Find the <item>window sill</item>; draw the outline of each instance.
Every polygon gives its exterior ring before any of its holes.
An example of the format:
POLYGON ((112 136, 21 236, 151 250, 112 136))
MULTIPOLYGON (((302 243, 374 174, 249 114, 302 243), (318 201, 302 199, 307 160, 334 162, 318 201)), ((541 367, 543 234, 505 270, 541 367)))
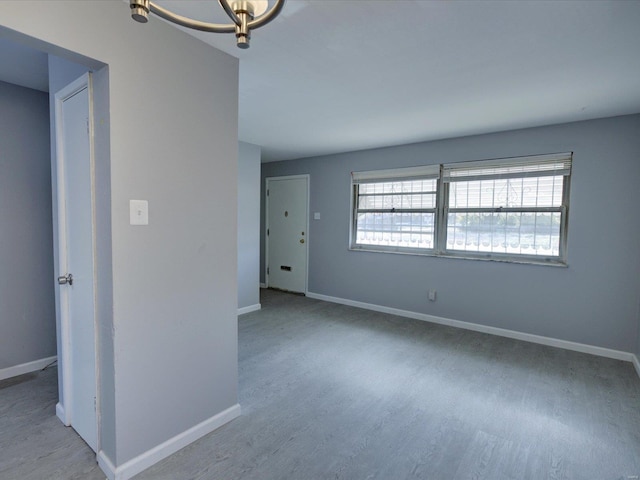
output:
POLYGON ((481 254, 475 255, 452 253, 451 252, 439 253, 434 250, 430 251, 424 250, 401 248, 403 249, 368 246, 355 246, 351 245, 348 250, 357 252, 380 253, 421 256, 462 260, 470 260, 517 264, 545 266, 553 267, 568 268, 568 264, 560 259, 540 259, 532 257, 506 257, 486 255, 481 254))

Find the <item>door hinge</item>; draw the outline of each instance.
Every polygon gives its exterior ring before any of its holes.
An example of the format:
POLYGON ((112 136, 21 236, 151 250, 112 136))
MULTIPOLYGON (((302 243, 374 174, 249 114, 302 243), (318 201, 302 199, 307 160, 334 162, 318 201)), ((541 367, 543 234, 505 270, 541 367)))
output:
POLYGON ((270 270, 268 266, 267 269, 267 276, 270 272, 270 270))
POLYGON ((86 121, 87 135, 91 134, 90 133, 89 119, 87 117, 86 121))
POLYGON ((270 234, 270 230, 268 228, 267 230, 267 236, 271 235, 270 234))
POLYGON ((267 190, 267 196, 269 196, 269 190, 267 190))

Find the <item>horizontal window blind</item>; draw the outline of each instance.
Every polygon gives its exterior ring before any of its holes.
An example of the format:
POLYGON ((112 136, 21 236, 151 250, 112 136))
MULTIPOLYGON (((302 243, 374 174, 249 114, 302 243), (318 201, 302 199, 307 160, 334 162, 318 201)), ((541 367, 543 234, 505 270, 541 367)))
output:
POLYGON ((465 181, 465 182, 478 180, 518 178, 552 176, 570 176, 571 169, 572 153, 555 154, 532 156, 468 162, 443 165, 443 179, 445 183, 465 181))
POLYGON ((567 225, 570 180, 573 153, 562 153, 359 172, 352 172, 352 225, 350 235, 350 248, 373 251, 426 254, 440 256, 566 265, 567 225))
POLYGON ((410 167, 394 169, 389 169, 373 171, 356 172, 352 172, 352 178, 353 184, 380 183, 380 182, 407 181, 413 180, 438 178, 440 173, 440 165, 430 165, 428 166, 410 167))

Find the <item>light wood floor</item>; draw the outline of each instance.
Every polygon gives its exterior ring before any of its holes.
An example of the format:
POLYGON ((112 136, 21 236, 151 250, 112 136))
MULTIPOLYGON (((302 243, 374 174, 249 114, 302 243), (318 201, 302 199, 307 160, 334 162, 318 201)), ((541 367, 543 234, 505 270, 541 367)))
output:
MULTIPOLYGON (((137 476, 137 480, 336 479, 548 479, 625 480, 640 476, 640 381, 631 364, 382 314, 273 291, 262 291, 263 310, 239 317, 240 401, 243 415, 137 476)), ((55 418, 55 370, 0 383, 0 479, 102 479, 88 448, 55 418)))

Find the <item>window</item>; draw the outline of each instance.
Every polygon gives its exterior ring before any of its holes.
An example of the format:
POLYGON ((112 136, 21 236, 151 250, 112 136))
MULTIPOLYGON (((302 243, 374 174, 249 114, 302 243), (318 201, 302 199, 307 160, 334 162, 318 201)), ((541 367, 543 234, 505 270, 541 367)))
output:
POLYGON ((435 231, 438 177, 440 172, 439 165, 407 169, 387 170, 372 172, 354 172, 352 176, 354 187, 354 219, 353 246, 370 246, 377 250, 417 252, 433 250, 435 245, 435 231))
POLYGON ((572 153, 459 163, 368 172, 353 172, 352 177, 354 202, 351 237, 351 248, 356 249, 541 263, 565 264, 569 187, 572 153))

